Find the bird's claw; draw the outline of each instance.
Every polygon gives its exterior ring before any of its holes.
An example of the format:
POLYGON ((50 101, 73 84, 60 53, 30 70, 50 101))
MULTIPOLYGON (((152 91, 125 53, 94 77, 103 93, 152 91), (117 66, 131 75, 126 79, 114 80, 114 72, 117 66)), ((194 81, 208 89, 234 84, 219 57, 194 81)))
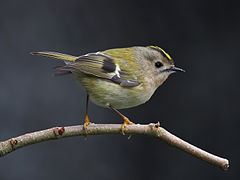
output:
POLYGON ((125 135, 124 131, 127 125, 131 125, 135 123, 133 123, 126 117, 124 117, 124 121, 121 127, 121 131, 123 135, 125 135))
POLYGON ((85 119, 85 121, 83 125, 83 129, 86 130, 87 129, 87 125, 88 127, 91 123, 89 120, 88 116, 86 116, 85 119))

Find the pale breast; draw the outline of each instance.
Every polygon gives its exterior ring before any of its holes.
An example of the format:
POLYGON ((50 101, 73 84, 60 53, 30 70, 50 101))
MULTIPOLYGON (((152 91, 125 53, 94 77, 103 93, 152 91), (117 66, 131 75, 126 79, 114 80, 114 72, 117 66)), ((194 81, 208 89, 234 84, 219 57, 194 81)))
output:
POLYGON ((103 107, 107 107, 108 104, 110 104, 117 109, 121 109, 133 107, 137 106, 144 103, 150 99, 153 93, 153 91, 145 87, 141 84, 139 86, 133 87, 122 87, 118 84, 116 84, 110 81, 94 77, 90 77, 88 76, 82 77, 82 75, 79 79, 77 76, 77 79, 80 84, 86 91, 89 95, 91 100, 96 104, 103 107))

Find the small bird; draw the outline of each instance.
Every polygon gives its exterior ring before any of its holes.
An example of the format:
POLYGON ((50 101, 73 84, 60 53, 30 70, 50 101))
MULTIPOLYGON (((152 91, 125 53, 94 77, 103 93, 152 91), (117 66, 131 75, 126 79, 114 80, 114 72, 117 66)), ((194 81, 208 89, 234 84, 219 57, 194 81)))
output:
POLYGON ((123 118, 123 124, 121 128, 123 134, 126 126, 133 124, 129 119, 117 110, 121 109, 134 107, 144 103, 149 100, 157 88, 167 79, 169 75, 175 72, 185 72, 184 70, 175 66, 172 58, 162 48, 155 46, 149 46, 145 47, 137 46, 132 47, 109 49, 110 50, 101 51, 94 53, 90 53, 80 56, 75 56, 54 52, 45 51, 43 52, 32 52, 31 54, 63 60, 66 65, 57 67, 58 72, 55 73, 56 76, 68 74, 72 73, 76 78, 79 83, 87 93, 86 110, 84 125, 85 130, 90 123, 88 116, 88 105, 89 97, 96 104, 103 107, 111 109, 123 118))

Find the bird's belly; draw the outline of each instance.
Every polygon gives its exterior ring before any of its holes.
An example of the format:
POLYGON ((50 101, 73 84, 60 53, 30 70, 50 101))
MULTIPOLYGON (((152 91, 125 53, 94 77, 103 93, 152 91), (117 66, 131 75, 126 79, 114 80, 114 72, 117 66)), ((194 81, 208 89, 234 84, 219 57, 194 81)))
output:
POLYGON ((137 106, 144 103, 149 100, 153 93, 153 92, 145 88, 141 85, 134 87, 122 87, 119 85, 110 81, 94 77, 85 77, 87 78, 83 78, 77 79, 82 87, 84 88, 89 95, 91 100, 96 104, 100 106, 106 107, 110 104, 117 109, 121 109, 133 107, 137 106))
POLYGON ((110 104, 117 109, 121 109, 133 107, 137 106, 146 102, 149 98, 143 98, 142 94, 138 96, 134 93, 132 93, 123 89, 119 90, 118 89, 116 93, 116 89, 112 89, 112 90, 110 93, 111 88, 107 87, 110 88, 103 94, 99 98, 99 94, 93 93, 89 93, 90 95, 90 99, 96 104, 100 106, 106 107, 110 104))

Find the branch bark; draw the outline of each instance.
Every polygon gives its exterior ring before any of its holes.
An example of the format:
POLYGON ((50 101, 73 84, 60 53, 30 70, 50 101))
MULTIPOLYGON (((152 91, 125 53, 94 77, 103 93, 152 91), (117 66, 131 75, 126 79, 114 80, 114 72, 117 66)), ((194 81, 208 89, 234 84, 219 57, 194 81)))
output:
MULTIPOLYGON (((82 125, 75 126, 61 127, 56 127, 44 130, 34 132, 23 135, 4 141, 0 142, 0 158, 11 152, 19 148, 29 145, 49 140, 75 136, 99 135, 106 134, 122 134, 121 129, 121 124, 90 124, 85 131, 82 125)), ((124 133, 130 135, 145 135, 160 139, 164 141, 168 144, 184 151, 202 160, 220 168, 224 170, 227 170, 229 166, 228 160, 209 153, 197 147, 192 145, 181 139, 177 137, 161 127, 159 123, 155 124, 151 124, 145 125, 136 124, 127 126, 124 133)))

